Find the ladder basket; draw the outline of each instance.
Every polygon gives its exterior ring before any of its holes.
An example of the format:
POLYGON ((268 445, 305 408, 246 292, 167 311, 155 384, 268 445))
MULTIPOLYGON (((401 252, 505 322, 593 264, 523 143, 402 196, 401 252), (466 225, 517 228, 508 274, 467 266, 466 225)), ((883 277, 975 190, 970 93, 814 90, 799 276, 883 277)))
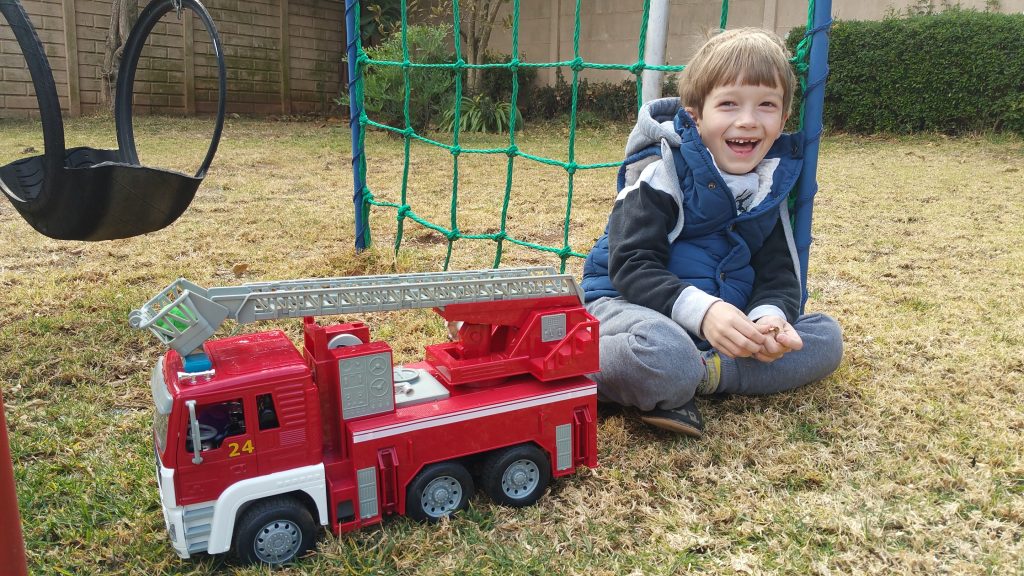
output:
POLYGON ((129 316, 129 323, 133 328, 148 329, 160 339, 163 343, 184 356, 189 354, 201 347, 204 341, 212 335, 228 316, 227 308, 210 300, 206 289, 184 279, 179 278, 137 310, 132 311, 129 316))

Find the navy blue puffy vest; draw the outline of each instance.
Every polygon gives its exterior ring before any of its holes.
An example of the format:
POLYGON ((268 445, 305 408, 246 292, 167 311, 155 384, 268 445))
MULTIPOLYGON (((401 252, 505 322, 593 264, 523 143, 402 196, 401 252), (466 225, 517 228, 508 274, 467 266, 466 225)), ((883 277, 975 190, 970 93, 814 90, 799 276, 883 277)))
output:
MULTIPOLYGON (((737 215, 734 197, 716 168, 691 119, 684 110, 680 110, 675 117, 675 129, 682 138, 681 148, 672 148, 673 159, 683 194, 684 225, 680 234, 671 245, 667 268, 683 280, 709 294, 719 297, 742 310, 746 308, 752 291, 754 272, 750 264, 751 255, 757 252, 778 221, 780 205, 795 185, 802 166, 802 139, 800 134, 783 134, 774 144, 765 159, 779 158, 769 195, 749 212, 737 215)), ((605 296, 619 296, 608 275, 608 239, 606 230, 593 247, 585 262, 582 286, 587 303, 605 296)), ((625 187, 626 166, 648 157, 661 154, 660 144, 653 145, 627 158, 619 172, 618 189, 625 187)))

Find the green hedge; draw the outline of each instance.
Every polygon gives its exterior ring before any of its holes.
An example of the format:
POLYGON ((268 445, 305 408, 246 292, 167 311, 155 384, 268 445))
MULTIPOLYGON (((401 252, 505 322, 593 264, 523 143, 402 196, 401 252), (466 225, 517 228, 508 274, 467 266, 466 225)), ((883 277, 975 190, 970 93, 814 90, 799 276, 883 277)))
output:
MULTIPOLYGON (((629 78, 618 82, 590 81, 584 78, 579 80, 577 95, 577 120, 579 125, 594 126, 610 122, 635 122, 637 114, 637 88, 635 78, 629 78)), ((558 119, 563 122, 568 122, 568 116, 571 111, 572 97, 572 86, 560 69, 556 69, 556 84, 535 87, 530 94, 532 100, 529 108, 524 109, 527 119, 538 120, 558 119)), ((672 73, 663 75, 662 88, 662 96, 666 97, 678 95, 678 76, 672 73)))
MULTIPOLYGON (((591 82, 584 78, 579 80, 577 92, 577 122, 582 125, 592 125, 610 121, 615 122, 636 121, 636 80, 625 80, 618 82, 591 82)), ((556 84, 537 87, 532 93, 532 104, 526 111, 528 119, 555 119, 570 114, 572 102, 572 85, 562 73, 561 69, 556 69, 556 84)), ((562 120, 568 123, 568 117, 562 120)))
MULTIPOLYGON (((1010 131, 1024 134, 1024 14, 1007 15, 954 8, 941 13, 873 21, 836 21, 832 27, 829 60, 830 73, 826 87, 825 124, 828 128, 859 133, 936 131, 952 134, 979 131, 1010 131)), ((791 50, 802 33, 794 30, 789 39, 791 50)))

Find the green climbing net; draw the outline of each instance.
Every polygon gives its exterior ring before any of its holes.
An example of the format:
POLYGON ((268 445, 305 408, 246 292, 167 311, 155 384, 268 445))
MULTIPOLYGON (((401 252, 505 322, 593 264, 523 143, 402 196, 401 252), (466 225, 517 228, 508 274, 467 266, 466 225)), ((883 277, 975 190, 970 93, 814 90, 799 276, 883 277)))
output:
MULTIPOLYGON (((364 183, 361 191, 363 206, 360 227, 364 232, 363 244, 370 245, 369 206, 395 209, 398 223, 394 246, 396 253, 401 246, 405 221, 410 220, 443 235, 448 240, 443 269, 448 269, 455 243, 460 240, 488 241, 496 244, 493 267, 500 266, 505 242, 557 255, 564 273, 568 258, 582 258, 586 255, 574 251, 569 244, 569 226, 573 204, 574 178, 578 171, 619 167, 621 162, 582 164, 576 162, 577 103, 581 72, 588 69, 630 71, 635 77, 638 108, 642 103, 641 87, 643 70, 680 72, 685 66, 647 64, 643 60, 651 0, 644 0, 636 62, 629 64, 604 64, 587 62, 579 53, 581 0, 575 1, 573 45, 573 59, 564 61, 544 63, 521 61, 519 47, 520 0, 512 0, 511 43, 511 59, 508 63, 469 64, 463 60, 459 33, 454 34, 455 63, 415 63, 410 61, 407 35, 407 6, 402 2, 401 25, 403 61, 374 60, 368 57, 357 39, 357 74, 351 101, 361 103, 363 99, 363 72, 367 66, 397 66, 403 70, 405 127, 401 128, 379 123, 369 118, 363 108, 359 115, 358 151, 365 150, 366 128, 371 127, 398 134, 404 139, 404 158, 399 203, 379 200, 367 184, 365 155, 357 153, 358 182, 364 183), (508 146, 499 148, 465 148, 460 145, 461 107, 463 90, 462 71, 471 68, 504 68, 510 71, 512 83, 510 106, 516 110, 519 88, 519 70, 525 68, 545 68, 566 67, 572 70, 568 148, 566 161, 532 155, 520 150, 516 143, 516 114, 511 114, 508 130, 508 146), (567 175, 567 194, 560 246, 543 245, 510 235, 507 230, 508 210, 512 194, 513 170, 517 157, 564 169, 567 175), (460 232, 458 224, 459 189, 459 157, 464 154, 506 156, 507 167, 499 224, 495 233, 469 234, 460 232), (420 135, 412 128, 409 111, 411 90, 410 71, 416 68, 438 68, 455 70, 455 85, 453 139, 449 145, 420 135), (432 222, 413 211, 408 203, 410 154, 410 146, 413 140, 447 150, 453 158, 448 226, 432 222)), ((795 51, 793 62, 802 90, 806 88, 810 36, 805 36, 795 51)), ((728 0, 722 0, 720 27, 725 29, 728 18, 728 0)), ((457 31, 460 23, 459 1, 453 0, 453 19, 457 31)), ((814 11, 814 0, 808 0, 808 30, 814 11)), ((800 121, 803 125, 803 110, 801 106, 800 121)), ((357 3, 355 21, 359 21, 357 3)))

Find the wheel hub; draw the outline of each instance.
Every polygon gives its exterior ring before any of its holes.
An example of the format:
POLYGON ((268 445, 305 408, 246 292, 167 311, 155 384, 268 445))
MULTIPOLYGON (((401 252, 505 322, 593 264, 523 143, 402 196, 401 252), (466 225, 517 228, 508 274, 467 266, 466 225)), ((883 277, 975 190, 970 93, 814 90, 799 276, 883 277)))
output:
POLYGON ((523 498, 527 496, 538 487, 540 480, 539 469, 535 463, 526 459, 522 459, 514 462, 507 468, 502 476, 502 489, 506 495, 512 498, 523 498))
POLYGON ((431 517, 438 518, 447 515, 456 510, 462 500, 462 486, 458 480, 450 476, 441 476, 429 482, 422 492, 421 501, 424 512, 431 517))
POLYGON ((447 503, 450 497, 450 492, 444 487, 436 487, 431 496, 430 500, 437 506, 442 506, 447 503))
POLYGON ((275 564, 287 561, 296 554, 301 544, 302 535, 297 525, 285 520, 270 522, 261 529, 254 543, 256 555, 263 561, 270 564, 275 564))

